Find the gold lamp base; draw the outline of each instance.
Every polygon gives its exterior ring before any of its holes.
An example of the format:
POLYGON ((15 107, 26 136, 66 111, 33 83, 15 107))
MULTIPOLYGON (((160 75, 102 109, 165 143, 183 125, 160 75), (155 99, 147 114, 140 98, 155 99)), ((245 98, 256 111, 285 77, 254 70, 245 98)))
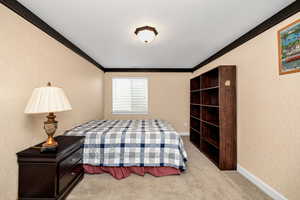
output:
POLYGON ((48 120, 44 122, 44 129, 46 133, 48 136, 48 138, 46 142, 41 145, 44 147, 49 147, 53 148, 58 146, 58 144, 54 139, 53 137, 56 131, 58 122, 54 119, 57 117, 53 114, 55 113, 49 113, 49 115, 47 117, 48 120))
POLYGON ((50 136, 50 138, 49 136, 46 142, 41 145, 44 147, 57 147, 58 145, 58 144, 54 139, 54 138, 50 136))

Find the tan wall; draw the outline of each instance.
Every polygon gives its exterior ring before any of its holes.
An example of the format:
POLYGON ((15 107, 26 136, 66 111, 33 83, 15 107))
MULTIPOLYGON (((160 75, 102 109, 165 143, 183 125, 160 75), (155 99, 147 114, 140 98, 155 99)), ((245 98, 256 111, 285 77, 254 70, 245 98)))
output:
POLYGON ((299 124, 300 114, 300 73, 279 76, 278 67, 277 36, 277 30, 294 21, 300 18, 299 13, 281 23, 241 46, 223 56, 194 73, 193 76, 200 74, 219 65, 226 64, 233 64, 237 65, 238 106, 238 162, 241 166, 249 171, 280 192, 291 200, 298 200, 300 197, 300 132, 299 124))
POLYGON ((99 118, 103 118, 103 73, 94 66, 57 42, 0 4, 0 70, 1 68, 0 78, 1 82, 0 87, 0 128, 1 126, 0 153, 1 162, 0 173, 0 199, 17 199, 17 178, 18 174, 16 157, 15 153, 34 144, 42 141, 46 136, 42 128, 42 123, 45 118, 45 115, 30 116, 23 114, 24 109, 34 88, 43 86, 49 81, 58 86, 62 87, 65 91, 73 107, 72 111, 57 114, 57 118, 59 122, 59 133, 75 124, 81 123, 88 120, 99 118))
POLYGON ((168 121, 175 127, 178 132, 188 132, 189 114, 189 78, 192 73, 105 73, 105 119, 143 119, 156 118, 163 119, 168 121), (112 115, 112 77, 144 77, 148 78, 149 96, 149 115, 112 115), (186 122, 187 126, 184 126, 186 122))

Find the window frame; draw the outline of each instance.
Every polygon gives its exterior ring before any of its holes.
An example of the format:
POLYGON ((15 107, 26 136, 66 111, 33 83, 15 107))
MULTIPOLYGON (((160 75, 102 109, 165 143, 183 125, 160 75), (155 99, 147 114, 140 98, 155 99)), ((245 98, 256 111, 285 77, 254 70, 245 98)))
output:
POLYGON ((112 77, 111 80, 111 85, 112 85, 111 90, 112 94, 111 92, 111 114, 116 115, 148 115, 149 113, 149 78, 145 77, 112 77), (131 111, 133 112, 123 111, 114 111, 113 108, 113 102, 114 98, 113 97, 114 87, 113 83, 114 79, 145 79, 147 82, 146 92, 147 96, 147 111, 143 112, 139 112, 131 111))

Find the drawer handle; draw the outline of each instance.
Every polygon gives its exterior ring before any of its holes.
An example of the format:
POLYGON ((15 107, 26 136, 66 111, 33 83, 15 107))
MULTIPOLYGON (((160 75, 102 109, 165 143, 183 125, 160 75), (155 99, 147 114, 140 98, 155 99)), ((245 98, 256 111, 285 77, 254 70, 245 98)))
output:
POLYGON ((71 175, 74 176, 77 174, 75 172, 71 172, 71 175))
POLYGON ((74 158, 70 161, 74 162, 78 159, 74 158))

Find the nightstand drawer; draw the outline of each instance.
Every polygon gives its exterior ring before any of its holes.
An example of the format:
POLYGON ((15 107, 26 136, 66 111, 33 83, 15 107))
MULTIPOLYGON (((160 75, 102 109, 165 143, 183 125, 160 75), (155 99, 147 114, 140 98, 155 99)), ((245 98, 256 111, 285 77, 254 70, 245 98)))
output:
POLYGON ((64 176, 64 174, 68 173, 73 167, 74 169, 74 165, 78 163, 82 158, 83 150, 84 149, 80 148, 67 158, 61 162, 60 161, 59 168, 59 175, 60 177, 64 176))
POLYGON ((64 176, 59 178, 59 194, 61 194, 73 181, 74 180, 80 175, 83 173, 82 166, 82 164, 78 163, 77 166, 76 166, 71 170, 65 173, 64 176))

